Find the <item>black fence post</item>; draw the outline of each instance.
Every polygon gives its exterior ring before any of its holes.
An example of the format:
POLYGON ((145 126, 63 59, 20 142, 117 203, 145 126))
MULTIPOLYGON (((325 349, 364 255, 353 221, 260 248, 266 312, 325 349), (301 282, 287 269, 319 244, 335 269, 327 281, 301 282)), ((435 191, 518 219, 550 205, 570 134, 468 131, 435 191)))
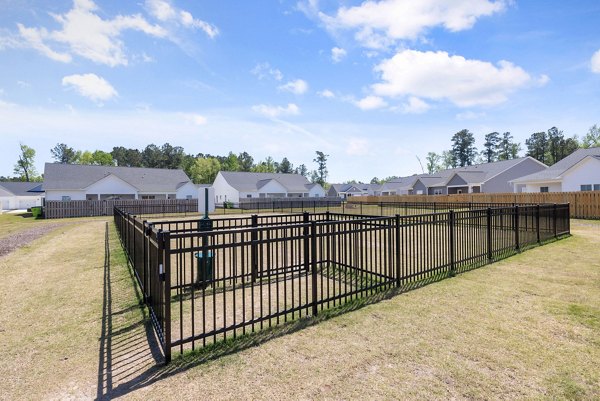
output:
POLYGON ((312 278, 312 310, 313 316, 317 316, 318 310, 318 306, 317 279, 317 250, 316 223, 314 220, 311 224, 311 260, 312 270, 311 274, 312 278))
POLYGON ((401 286, 401 254, 400 249, 401 243, 400 232, 400 215, 396 213, 395 218, 395 262, 396 286, 399 287, 401 286))
POLYGON ((557 237, 557 204, 555 203, 553 207, 553 233, 556 240, 557 237))
POLYGON ((541 242, 540 227, 540 204, 536 205, 536 210, 535 214, 536 222, 536 239, 538 244, 542 243, 541 242))
POLYGON ((566 222, 567 232, 570 236, 570 202, 566 204, 566 210, 564 218, 566 219, 566 222))
POLYGON ((255 215, 251 215, 251 225, 253 229, 251 232, 251 272, 252 282, 256 282, 258 275, 258 227, 258 215, 254 214, 255 215))
POLYGON ((514 207, 514 220, 515 240, 515 250, 520 253, 520 248, 519 233, 520 229, 519 224, 519 206, 517 205, 515 206, 514 207))
POLYGON ((493 258, 493 254, 492 233, 492 210, 491 208, 487 208, 487 223, 486 221, 487 227, 487 252, 488 262, 491 263, 493 258))
POLYGON ((456 274, 455 267, 455 240, 454 236, 455 220, 455 214, 454 210, 449 210, 449 236, 450 258, 450 269, 449 276, 453 278, 456 274))
POLYGON ((168 364, 171 360, 171 264, 170 241, 170 234, 168 231, 163 233, 162 238, 164 242, 163 249, 164 283, 164 297, 163 301, 164 309, 164 326, 163 324, 165 347, 164 346, 165 358, 165 364, 168 364))

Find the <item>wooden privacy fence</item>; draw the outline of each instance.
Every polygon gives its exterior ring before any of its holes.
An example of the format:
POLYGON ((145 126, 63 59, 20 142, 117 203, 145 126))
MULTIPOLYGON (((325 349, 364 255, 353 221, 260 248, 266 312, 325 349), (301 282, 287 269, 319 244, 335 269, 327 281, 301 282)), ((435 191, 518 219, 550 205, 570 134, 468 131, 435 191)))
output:
POLYGON ((61 218, 80 217, 103 216, 108 216, 113 215, 113 210, 115 206, 137 215, 142 214, 162 214, 179 213, 198 212, 198 199, 174 199, 164 200, 100 200, 90 201, 86 200, 72 201, 46 201, 44 211, 46 219, 61 218))
POLYGON ((574 218, 595 219, 600 219, 600 191, 583 191, 581 192, 560 192, 538 193, 493 193, 438 195, 403 195, 381 196, 371 196, 351 197, 348 201, 354 203, 361 202, 376 203, 381 202, 390 203, 397 202, 402 203, 406 202, 437 203, 481 203, 528 204, 532 205, 539 204, 553 204, 570 203, 570 217, 574 218))

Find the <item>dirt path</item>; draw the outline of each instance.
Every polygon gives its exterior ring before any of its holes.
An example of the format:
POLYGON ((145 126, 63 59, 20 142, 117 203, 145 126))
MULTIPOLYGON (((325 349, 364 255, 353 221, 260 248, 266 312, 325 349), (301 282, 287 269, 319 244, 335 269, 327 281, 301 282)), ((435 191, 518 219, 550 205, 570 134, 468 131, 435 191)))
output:
POLYGON ((53 223, 49 224, 41 225, 11 234, 5 237, 0 239, 0 257, 1 257, 10 253, 16 249, 24 246, 54 230, 59 227, 68 225, 73 223, 53 223))

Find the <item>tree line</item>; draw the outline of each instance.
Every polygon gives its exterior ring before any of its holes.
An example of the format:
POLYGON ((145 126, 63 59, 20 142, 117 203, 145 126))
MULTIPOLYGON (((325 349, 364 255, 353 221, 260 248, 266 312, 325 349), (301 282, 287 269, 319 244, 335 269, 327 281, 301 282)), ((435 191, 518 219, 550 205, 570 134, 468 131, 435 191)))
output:
MULTIPOLYGON (((199 153, 195 155, 186 153, 183 147, 173 146, 168 143, 158 146, 154 144, 147 145, 143 150, 119 146, 113 148, 111 152, 106 152, 101 150, 89 151, 77 150, 63 143, 59 143, 50 151, 55 163, 155 168, 172 169, 183 169, 194 183, 212 183, 219 171, 263 172, 268 173, 295 173, 309 178, 311 182, 318 183, 325 187, 328 172, 326 164, 329 156, 320 151, 316 151, 316 156, 313 160, 316 164, 316 168, 310 171, 305 164, 294 166, 286 156, 280 162, 276 161, 270 156, 263 160, 255 162, 253 157, 245 151, 235 155, 232 151, 225 156, 199 153)), ((29 181, 41 181, 41 177, 37 172, 34 165, 35 150, 21 143, 19 158, 14 168, 15 177, 0 177, 0 180, 29 181)))
MULTIPOLYGON (((483 149, 479 151, 475 145, 474 134, 467 129, 463 129, 452 136, 451 141, 451 148, 439 154, 435 152, 428 152, 426 159, 427 174, 432 174, 440 170, 513 159, 518 158, 522 148, 521 143, 515 142, 511 132, 492 132, 484 136, 483 149)), ((547 165, 551 165, 556 163, 580 148, 600 147, 600 127, 593 125, 580 141, 576 135, 567 138, 562 131, 554 126, 546 131, 535 132, 525 140, 526 151, 525 156, 530 156, 547 165)))

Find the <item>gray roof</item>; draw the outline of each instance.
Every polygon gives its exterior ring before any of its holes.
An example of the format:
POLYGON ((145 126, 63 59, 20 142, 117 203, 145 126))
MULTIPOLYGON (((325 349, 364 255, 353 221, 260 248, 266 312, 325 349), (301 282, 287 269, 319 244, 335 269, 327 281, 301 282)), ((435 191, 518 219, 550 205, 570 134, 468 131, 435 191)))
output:
POLYGON ((383 185, 377 184, 345 183, 347 184, 332 184, 331 187, 334 188, 337 193, 343 192, 344 193, 361 193, 365 191, 376 191, 380 189, 383 185))
POLYGON ((423 175, 418 178, 424 184, 429 187, 445 186, 452 177, 456 174, 460 176, 463 180, 469 184, 476 184, 483 183, 495 176, 519 164, 527 159, 536 160, 528 156, 526 157, 488 163, 460 167, 452 169, 441 170, 431 175, 423 175))
POLYGON ((0 182, 0 187, 11 193, 16 196, 40 196, 40 193, 44 191, 41 190, 42 183, 38 182, 0 182))
POLYGON ((81 190, 110 175, 114 175, 136 188, 141 192, 175 192, 181 185, 190 181, 188 177, 182 169, 168 169, 125 167, 82 165, 51 163, 46 163, 44 175, 44 190, 81 190))
POLYGON ((522 177, 516 179, 511 181, 516 183, 523 182, 536 181, 557 180, 561 178, 562 174, 588 156, 595 157, 600 157, 600 147, 594 147, 596 148, 579 149, 563 159, 548 168, 548 169, 522 177))
POLYGON ((299 174, 266 173, 246 172, 241 172, 221 171, 220 173, 230 186, 241 192, 254 192, 266 185, 271 181, 275 181, 287 189, 288 192, 306 192, 314 186, 309 182, 307 178, 299 174))

